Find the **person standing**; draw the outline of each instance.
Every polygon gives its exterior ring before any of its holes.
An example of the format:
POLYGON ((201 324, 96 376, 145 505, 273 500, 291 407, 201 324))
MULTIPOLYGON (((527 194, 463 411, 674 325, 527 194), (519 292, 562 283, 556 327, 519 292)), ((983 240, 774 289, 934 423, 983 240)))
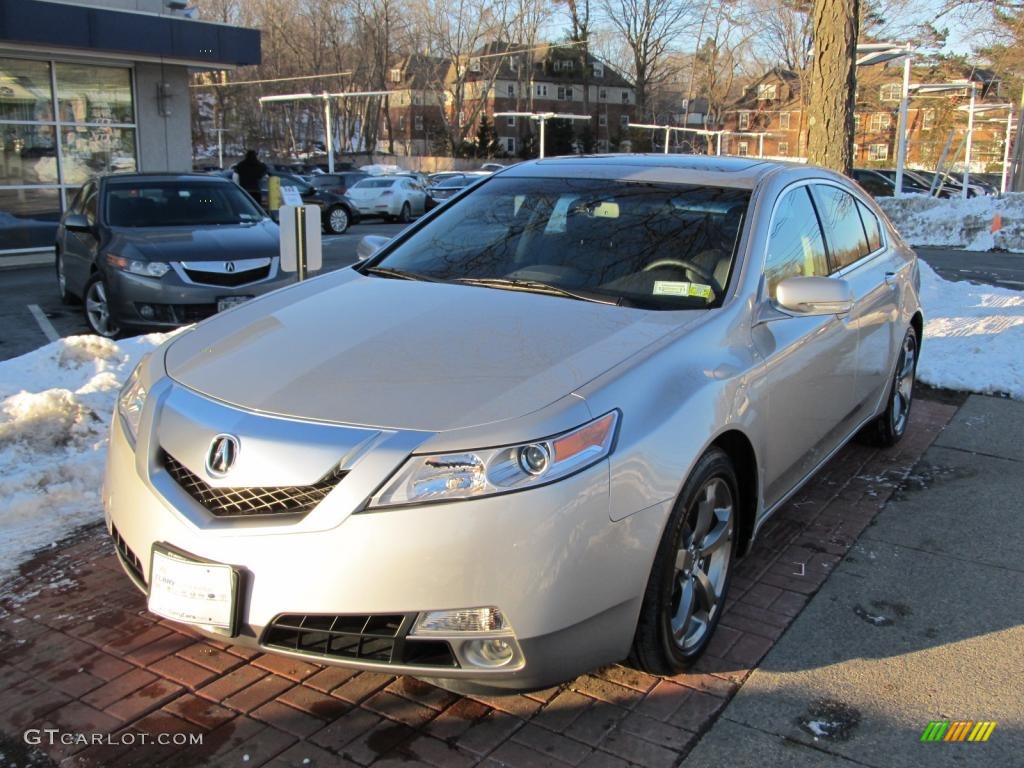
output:
POLYGON ((266 165, 260 161, 255 150, 250 149, 246 153, 244 159, 233 167, 237 174, 239 185, 257 201, 261 203, 260 182, 267 174, 268 170, 266 165))

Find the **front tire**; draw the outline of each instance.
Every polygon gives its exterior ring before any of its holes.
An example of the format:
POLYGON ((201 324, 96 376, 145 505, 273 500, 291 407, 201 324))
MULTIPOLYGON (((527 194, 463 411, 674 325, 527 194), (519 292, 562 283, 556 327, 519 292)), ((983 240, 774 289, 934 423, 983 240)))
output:
POLYGON ((708 645, 722 613, 736 550, 736 531, 740 497, 735 470, 729 457, 718 448, 712 448, 700 458, 686 482, 669 518, 652 567, 629 659, 631 665, 653 674, 675 674, 688 668, 698 659, 708 645))
POLYGON ((351 222, 351 218, 348 211, 344 207, 339 205, 334 207, 329 210, 326 218, 326 227, 329 233, 334 234, 343 234, 349 227, 351 222))
POLYGON ((97 272, 90 277, 84 292, 84 313, 86 322, 92 332, 106 338, 116 338, 122 331, 110 315, 109 293, 107 286, 101 274, 97 272))
POLYGON ((917 333, 914 327, 909 327, 906 332, 897 361, 893 378, 888 393, 888 402, 885 412, 865 428, 863 435, 868 443, 881 447, 890 447, 899 442, 905 434, 913 400, 913 387, 916 376, 919 344, 917 333))
POLYGON ((408 223, 411 219, 411 208, 408 202, 404 202, 402 206, 398 219, 399 223, 408 223))

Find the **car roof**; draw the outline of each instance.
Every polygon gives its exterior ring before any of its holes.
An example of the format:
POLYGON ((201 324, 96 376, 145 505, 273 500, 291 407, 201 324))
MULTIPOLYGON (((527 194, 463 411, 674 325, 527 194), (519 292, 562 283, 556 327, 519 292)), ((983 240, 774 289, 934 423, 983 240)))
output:
POLYGON ((594 155, 570 156, 548 158, 523 162, 495 173, 503 177, 563 177, 567 175, 590 178, 625 179, 636 181, 690 183, 753 189, 767 176, 779 170, 806 167, 800 164, 749 158, 695 155, 635 154, 594 155))
POLYGON ((129 181, 157 181, 176 180, 185 181, 190 180, 201 181, 230 182, 230 179, 212 173, 198 172, 123 172, 119 173, 101 174, 95 177, 98 181, 116 182, 129 181))

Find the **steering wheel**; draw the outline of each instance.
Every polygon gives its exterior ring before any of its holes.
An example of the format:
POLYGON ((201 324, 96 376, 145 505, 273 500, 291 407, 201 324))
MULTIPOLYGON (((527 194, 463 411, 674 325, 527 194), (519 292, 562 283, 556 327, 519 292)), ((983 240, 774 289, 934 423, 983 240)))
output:
POLYGON ((705 281, 710 284, 714 284, 714 278, 707 270, 700 266, 689 260, 673 258, 663 258, 646 265, 641 272, 645 272, 664 267, 675 267, 692 272, 705 281))

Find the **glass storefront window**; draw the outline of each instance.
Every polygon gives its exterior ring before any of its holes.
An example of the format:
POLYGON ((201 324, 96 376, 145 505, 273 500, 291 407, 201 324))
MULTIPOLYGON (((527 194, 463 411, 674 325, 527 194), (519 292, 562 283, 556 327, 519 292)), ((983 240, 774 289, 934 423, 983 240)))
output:
POLYGON ((103 123, 134 123, 130 69, 56 63, 56 73, 60 120, 67 123, 76 122, 103 123))
POLYGON ((66 201, 72 200, 79 186, 96 174, 135 171, 137 155, 131 68, 0 58, 0 251, 16 249, 51 248, 61 211, 62 189, 66 201))
POLYGON ((55 130, 53 126, 46 125, 0 124, 0 185, 58 184, 58 175, 55 130))
POLYGON ((39 248, 53 248, 57 225, 61 212, 59 189, 0 189, 0 250, 39 248))
POLYGON ((43 122, 54 120, 50 67, 48 62, 4 58, 0 58, 0 120, 38 121, 43 122))
POLYGON ((92 176, 101 173, 126 172, 136 170, 135 130, 127 128, 114 128, 64 125, 62 129, 63 170, 65 183, 78 185, 83 183, 92 176))

